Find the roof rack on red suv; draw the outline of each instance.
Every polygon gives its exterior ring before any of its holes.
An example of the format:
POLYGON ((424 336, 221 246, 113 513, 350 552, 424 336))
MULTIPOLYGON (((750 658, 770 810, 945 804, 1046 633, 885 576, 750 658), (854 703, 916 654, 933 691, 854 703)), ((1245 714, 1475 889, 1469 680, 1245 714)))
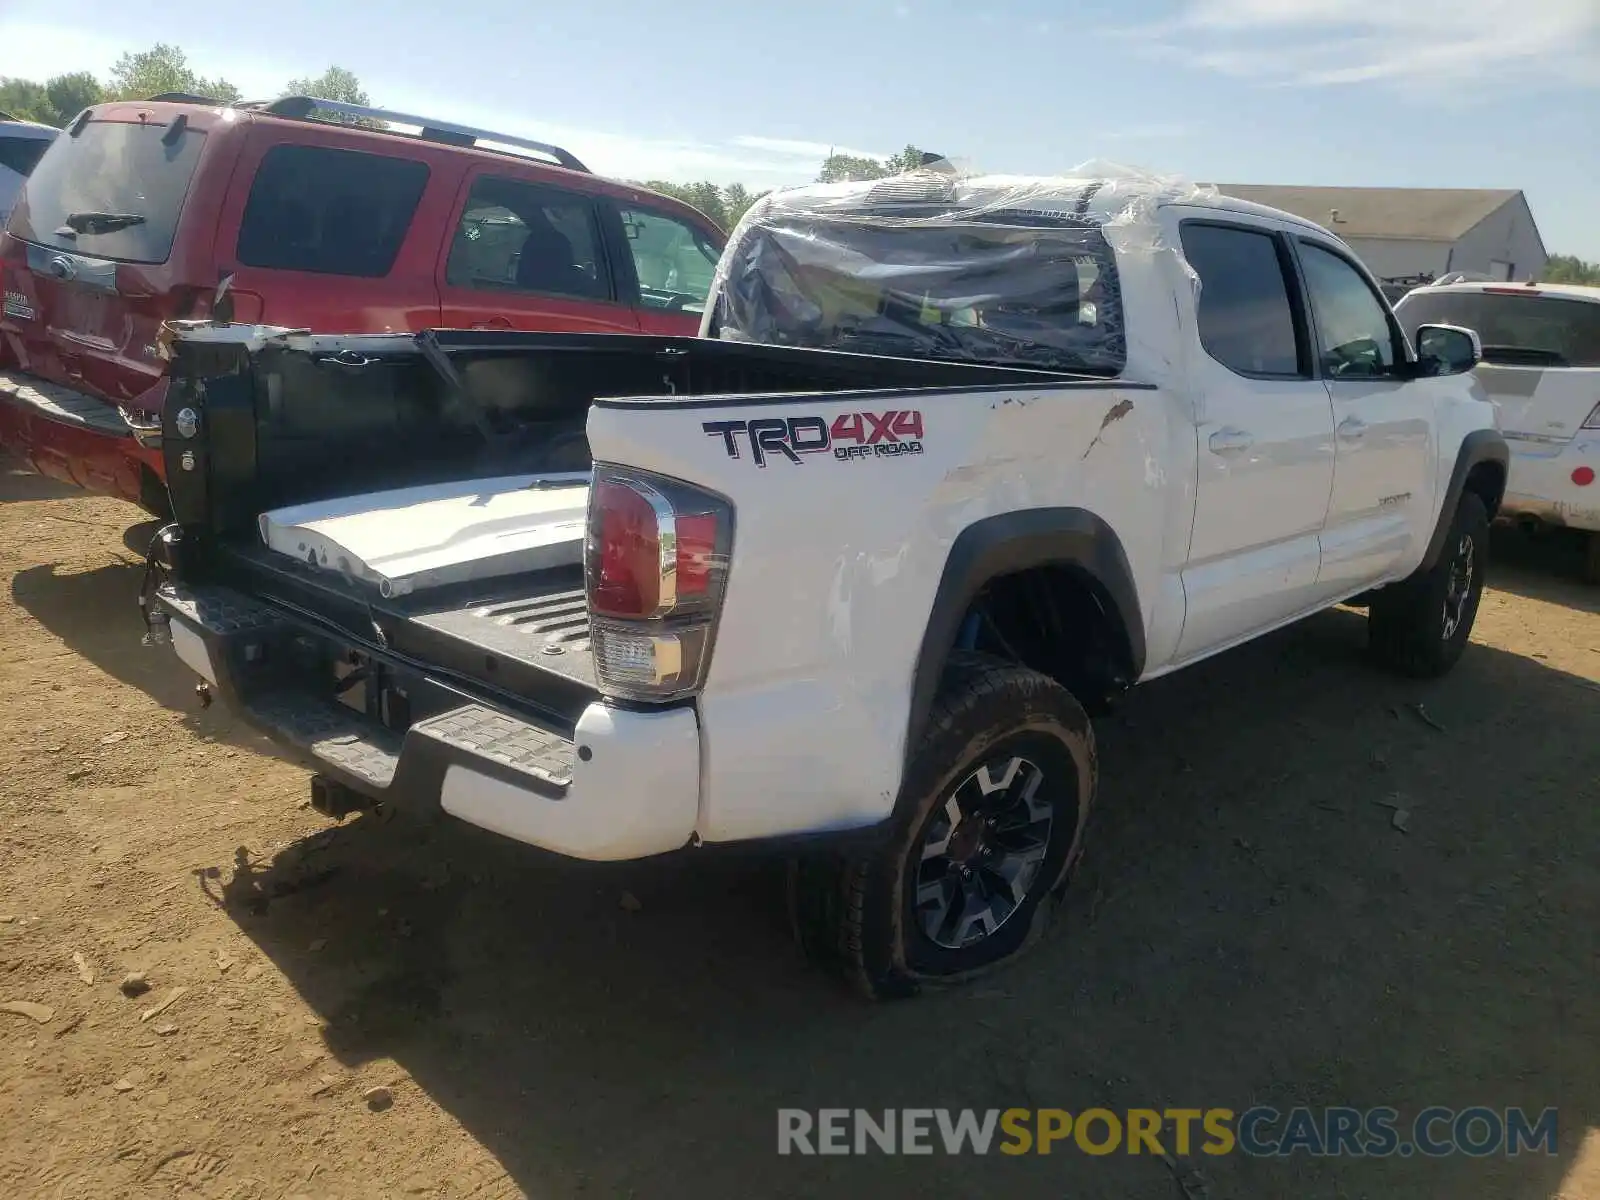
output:
POLYGON ((430 328, 694 335, 725 235, 709 218, 676 200, 598 176, 561 145, 414 114, 300 95, 237 105, 176 91, 144 100, 104 102, 79 113, 40 160, 0 241, 4 309, 0 316, 0 443, 51 476, 164 509, 164 463, 159 449, 169 364, 162 349, 164 323, 179 319, 301 327, 324 333, 416 332, 430 328))
MULTIPOLYGON (((361 119, 418 128, 420 139, 442 144, 494 152, 505 152, 509 147, 543 154, 568 170, 591 173, 579 159, 563 148, 544 142, 460 125, 435 119, 350 103, 303 96, 287 96, 268 102, 254 102, 241 107, 282 117, 306 119, 321 115, 361 119)), ((397 133, 401 132, 390 127, 386 132, 397 133)))

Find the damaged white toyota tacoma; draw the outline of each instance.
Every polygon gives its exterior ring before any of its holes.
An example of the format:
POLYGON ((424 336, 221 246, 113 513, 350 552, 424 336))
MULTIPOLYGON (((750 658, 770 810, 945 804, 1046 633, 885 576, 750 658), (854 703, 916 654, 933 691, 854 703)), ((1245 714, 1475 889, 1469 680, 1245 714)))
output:
POLYGON ((1098 777, 1091 714, 1124 691, 1343 601, 1365 603, 1377 658, 1414 675, 1446 672, 1465 649, 1484 581, 1488 526, 1504 490, 1508 452, 1472 374, 1481 352, 1468 330, 1426 325, 1409 341, 1368 273, 1334 235, 1294 217, 1199 190, 1137 179, 960 177, 930 169, 878 183, 801 188, 760 201, 728 243, 700 338, 441 331, 412 336, 339 337, 194 323, 176 331, 163 438, 176 523, 154 544, 147 616, 214 694, 312 768, 317 807, 338 815, 366 802, 437 812, 576 859, 630 859, 724 843, 772 843, 790 853, 794 921, 805 945, 874 996, 902 995, 1003 961, 1039 933, 1078 856, 1098 777))

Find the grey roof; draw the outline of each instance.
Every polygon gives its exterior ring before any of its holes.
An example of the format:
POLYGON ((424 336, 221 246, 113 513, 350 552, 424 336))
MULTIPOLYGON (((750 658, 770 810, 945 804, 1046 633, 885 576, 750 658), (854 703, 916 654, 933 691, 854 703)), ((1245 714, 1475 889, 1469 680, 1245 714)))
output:
POLYGON ((1346 187, 1311 187, 1235 184, 1216 184, 1223 194, 1280 209, 1322 225, 1344 238, 1384 238, 1454 242, 1493 213, 1521 195, 1519 190, 1346 187))

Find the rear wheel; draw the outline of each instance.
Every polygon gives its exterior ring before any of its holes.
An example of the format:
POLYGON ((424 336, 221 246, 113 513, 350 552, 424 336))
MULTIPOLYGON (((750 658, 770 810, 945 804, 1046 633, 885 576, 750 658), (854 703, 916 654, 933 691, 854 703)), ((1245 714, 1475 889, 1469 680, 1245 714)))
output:
POLYGON ((1443 675, 1455 665, 1467 645, 1481 597, 1488 557, 1489 523, 1482 500, 1471 492, 1463 494, 1438 561, 1427 571, 1375 595, 1369 611, 1369 644, 1375 656, 1385 665, 1404 674, 1420 678, 1443 675))
POLYGON ((956 982, 1009 961, 1041 936, 1077 856, 1097 779, 1093 731, 1081 706, 1062 687, 1035 671, 979 656, 962 655, 953 663, 911 763, 888 838, 872 852, 804 860, 791 870, 791 910, 797 936, 812 958, 827 961, 869 998, 913 995, 924 986, 956 982))

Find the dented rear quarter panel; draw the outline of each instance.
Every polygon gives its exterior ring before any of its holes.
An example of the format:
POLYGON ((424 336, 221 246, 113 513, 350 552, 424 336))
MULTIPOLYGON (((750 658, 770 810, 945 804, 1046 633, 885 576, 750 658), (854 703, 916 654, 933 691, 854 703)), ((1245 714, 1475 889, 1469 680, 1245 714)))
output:
MULTIPOLYGON (((595 459, 654 471, 719 492, 735 506, 735 528, 725 603, 699 711, 702 733, 701 838, 722 841, 863 826, 887 817, 899 791, 914 671, 939 581, 957 535, 982 518, 1034 508, 1079 506, 1101 517, 1119 536, 1135 579, 1151 667, 1170 655, 1182 626, 1182 599, 1176 582, 1187 547, 1193 508, 1196 433, 1186 399, 1154 384, 1178 364, 1140 360, 1134 353, 1126 381, 1031 388, 876 392, 597 403, 587 430, 595 459), (917 412, 922 430, 915 452, 839 458, 830 448, 796 457, 767 453, 759 466, 746 436, 738 436, 734 455, 718 422, 819 417, 831 431, 842 417, 917 412)), ((1140 321, 1144 342, 1179 344, 1170 286, 1149 270, 1123 282, 1130 327, 1140 321)))

